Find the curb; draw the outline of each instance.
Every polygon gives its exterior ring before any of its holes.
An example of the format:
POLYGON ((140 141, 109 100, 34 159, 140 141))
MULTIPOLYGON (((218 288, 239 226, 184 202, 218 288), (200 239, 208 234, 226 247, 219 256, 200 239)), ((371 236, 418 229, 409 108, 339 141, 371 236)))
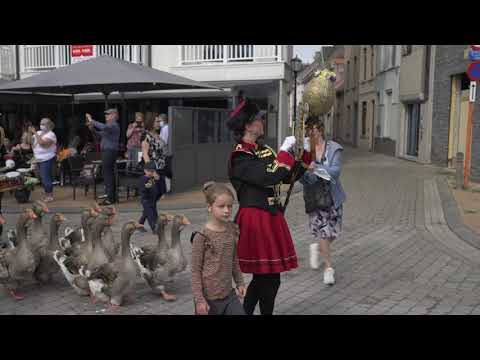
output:
POLYGON ((450 229, 461 239, 470 245, 480 250, 480 236, 473 231, 473 230, 463 223, 461 213, 458 205, 447 183, 446 178, 442 177, 436 177, 437 186, 438 188, 446 221, 450 229))

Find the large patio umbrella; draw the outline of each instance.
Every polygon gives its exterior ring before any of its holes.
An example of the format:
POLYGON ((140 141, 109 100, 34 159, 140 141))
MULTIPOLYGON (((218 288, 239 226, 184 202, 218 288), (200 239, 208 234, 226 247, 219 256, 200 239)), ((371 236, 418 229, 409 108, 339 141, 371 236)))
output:
POLYGON ((138 92, 160 90, 193 89, 220 89, 216 87, 166 72, 107 56, 102 56, 57 69, 24 79, 0 85, 0 91, 22 91, 61 94, 103 93, 107 104, 108 95, 113 92, 138 92))

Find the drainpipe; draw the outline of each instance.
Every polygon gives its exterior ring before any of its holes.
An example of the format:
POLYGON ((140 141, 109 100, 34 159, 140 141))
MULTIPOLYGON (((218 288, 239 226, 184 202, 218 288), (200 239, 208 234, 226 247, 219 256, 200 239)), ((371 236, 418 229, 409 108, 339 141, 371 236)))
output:
POLYGON ((16 69, 16 80, 20 80, 20 53, 19 46, 21 45, 15 45, 15 51, 16 69))
POLYGON ((147 48, 148 55, 147 56, 147 66, 151 68, 152 66, 152 45, 148 45, 147 48))
POLYGON ((424 102, 427 102, 429 98, 429 94, 430 66, 431 49, 431 45, 426 45, 425 54, 425 67, 424 88, 424 102))

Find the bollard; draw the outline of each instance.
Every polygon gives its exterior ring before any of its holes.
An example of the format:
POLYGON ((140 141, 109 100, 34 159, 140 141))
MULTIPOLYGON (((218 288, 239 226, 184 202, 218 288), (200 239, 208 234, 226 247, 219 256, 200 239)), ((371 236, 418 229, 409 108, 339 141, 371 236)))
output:
POLYGON ((456 168, 456 188, 460 190, 463 186, 464 182, 464 155, 461 151, 456 154, 455 164, 456 168))

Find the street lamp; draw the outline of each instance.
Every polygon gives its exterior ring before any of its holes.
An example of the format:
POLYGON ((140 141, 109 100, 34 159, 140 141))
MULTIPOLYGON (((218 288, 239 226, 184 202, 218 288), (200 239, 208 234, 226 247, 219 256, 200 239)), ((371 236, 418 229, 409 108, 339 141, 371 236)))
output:
POLYGON ((297 76, 298 72, 300 72, 302 68, 302 62, 300 58, 299 59, 297 54, 295 57, 291 59, 291 68, 294 74, 294 95, 293 114, 293 118, 296 119, 297 98, 297 76))

